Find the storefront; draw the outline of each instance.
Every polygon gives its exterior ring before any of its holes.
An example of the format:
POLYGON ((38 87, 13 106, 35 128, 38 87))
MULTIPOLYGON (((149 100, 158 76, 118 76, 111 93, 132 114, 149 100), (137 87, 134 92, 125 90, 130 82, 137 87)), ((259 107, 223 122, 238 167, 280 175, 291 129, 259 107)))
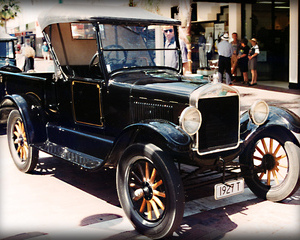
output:
POLYGON ((239 39, 245 38, 250 39, 254 37, 258 40, 261 53, 259 57, 258 71, 259 81, 284 81, 289 83, 289 88, 300 88, 299 71, 299 4, 298 0, 263 0, 225 1, 215 0, 211 1, 193 0, 192 29, 192 47, 193 72, 206 67, 201 64, 201 53, 199 59, 199 38, 213 38, 212 55, 207 55, 208 59, 217 57, 214 46, 218 40, 220 33, 228 32, 230 36, 234 32, 238 33, 239 39))

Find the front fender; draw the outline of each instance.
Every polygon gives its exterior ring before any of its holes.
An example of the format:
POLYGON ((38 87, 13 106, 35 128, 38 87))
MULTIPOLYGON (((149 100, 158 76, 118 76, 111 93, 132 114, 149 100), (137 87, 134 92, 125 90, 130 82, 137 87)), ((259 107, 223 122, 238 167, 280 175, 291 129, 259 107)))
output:
POLYGON ((267 129, 274 129, 274 131, 278 129, 282 130, 285 134, 289 134, 294 140, 294 143, 299 146, 300 140, 300 118, 296 114, 289 110, 285 108, 270 106, 269 109, 270 110, 268 118, 264 124, 260 126, 255 125, 250 119, 248 111, 243 113, 240 120, 240 124, 241 140, 244 141, 244 145, 247 145, 247 142, 251 141, 253 138, 263 131, 267 129))
POLYGON ((46 131, 42 109, 41 105, 36 97, 29 95, 24 95, 24 96, 14 94, 14 95, 6 95, 0 105, 0 108, 4 108, 7 106, 13 106, 18 109, 22 118, 24 122, 25 129, 27 136, 28 143, 31 144, 46 141, 46 131))
POLYGON ((192 141, 191 137, 178 126, 170 122, 163 120, 148 120, 142 122, 130 125, 123 130, 121 134, 114 143, 113 147, 110 153, 106 162, 106 165, 111 165, 116 166, 123 152, 127 147, 133 143, 140 142, 149 143, 153 143, 161 147, 166 148, 170 151, 174 153, 184 153, 188 152, 190 145, 192 141))

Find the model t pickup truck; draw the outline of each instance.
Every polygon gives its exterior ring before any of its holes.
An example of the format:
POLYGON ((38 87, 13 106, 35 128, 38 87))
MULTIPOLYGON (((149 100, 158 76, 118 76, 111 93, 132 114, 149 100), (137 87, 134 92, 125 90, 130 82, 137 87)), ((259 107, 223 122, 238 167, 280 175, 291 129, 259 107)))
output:
POLYGON ((236 88, 220 83, 213 83, 207 80, 181 76, 180 51, 177 28, 180 21, 159 16, 137 8, 122 7, 112 10, 104 6, 69 6, 65 4, 49 10, 38 19, 55 63, 55 73, 15 73, 7 71, 0 71, 1 92, 0 111, 1 122, 7 123, 8 146, 15 164, 20 171, 29 172, 34 170, 38 161, 38 152, 42 151, 70 162, 86 170, 95 171, 105 168, 116 168, 116 186, 121 205, 129 219, 139 232, 153 238, 163 238, 173 233, 181 223, 184 210, 184 189, 215 182, 215 198, 218 199, 243 192, 244 182, 258 197, 274 201, 280 201, 292 195, 299 187, 299 165, 300 153, 299 146, 300 118, 286 109, 269 106, 263 101, 254 102, 249 110, 240 115, 240 96, 236 88), (166 59, 170 55, 177 57, 178 66, 167 66, 166 59), (173 46, 166 47, 166 35, 174 34, 173 46), (196 169, 191 172, 184 171, 183 166, 191 166, 196 169))

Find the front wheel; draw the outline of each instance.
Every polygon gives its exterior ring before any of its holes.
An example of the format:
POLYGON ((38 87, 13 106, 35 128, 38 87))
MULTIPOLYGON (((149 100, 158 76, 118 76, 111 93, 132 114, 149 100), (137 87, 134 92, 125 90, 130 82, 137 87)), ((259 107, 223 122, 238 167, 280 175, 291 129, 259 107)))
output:
POLYGON ((126 149, 118 165, 116 178, 117 184, 117 189, 120 202, 125 213, 139 232, 154 239, 161 238, 171 235, 179 226, 183 217, 184 207, 184 195, 182 182, 177 169, 171 158, 155 145, 151 144, 144 145, 142 144, 134 144, 126 149))
POLYGON ((33 171, 37 164, 38 160, 38 150, 31 147, 28 144, 27 138, 25 130, 24 123, 20 115, 19 111, 13 109, 9 115, 7 125, 7 134, 9 149, 12 157, 15 164, 19 170, 26 173, 33 171))
POLYGON ((255 195, 261 198, 273 201, 281 201, 292 195, 299 188, 300 182, 300 148, 292 142, 286 135, 274 132, 266 132, 258 137, 251 143, 249 145, 240 160, 242 164, 241 170, 245 178, 245 182, 255 195))

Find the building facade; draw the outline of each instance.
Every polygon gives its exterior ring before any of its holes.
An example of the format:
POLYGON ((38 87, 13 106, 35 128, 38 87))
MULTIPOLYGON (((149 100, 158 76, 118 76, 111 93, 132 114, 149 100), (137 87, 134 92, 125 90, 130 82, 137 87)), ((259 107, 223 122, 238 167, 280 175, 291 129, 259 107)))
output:
MULTIPOLYGON (((208 58, 217 58, 216 52, 213 47, 216 44, 221 33, 228 32, 230 36, 234 32, 238 33, 239 39, 245 38, 250 39, 254 37, 258 40, 261 53, 259 56, 258 73, 258 81, 281 81, 288 82, 290 88, 300 88, 299 69, 299 0, 230 0, 226 1, 218 0, 192 0, 191 25, 192 57, 192 69, 195 74, 200 67, 199 48, 199 38, 203 36, 207 39, 212 38, 212 54, 208 58)), ((34 45, 39 54, 42 43, 42 36, 36 20, 39 13, 52 5, 59 3, 62 4, 73 2, 71 0, 47 1, 38 0, 40 1, 28 1, 24 14, 30 15, 31 18, 30 23, 21 18, 18 25, 12 27, 9 33, 14 34, 20 38, 24 37, 34 45)), ((191 2, 188 0, 163 0, 165 1, 154 0, 149 6, 149 1, 143 0, 133 0, 129 1, 114 1, 115 6, 120 5, 129 4, 136 6, 142 7, 168 17, 173 17, 180 16, 177 9, 181 2, 191 2)), ((112 1, 102 0, 90 2, 105 3, 110 3, 112 1)), ((88 5, 90 1, 85 1, 88 5)))

